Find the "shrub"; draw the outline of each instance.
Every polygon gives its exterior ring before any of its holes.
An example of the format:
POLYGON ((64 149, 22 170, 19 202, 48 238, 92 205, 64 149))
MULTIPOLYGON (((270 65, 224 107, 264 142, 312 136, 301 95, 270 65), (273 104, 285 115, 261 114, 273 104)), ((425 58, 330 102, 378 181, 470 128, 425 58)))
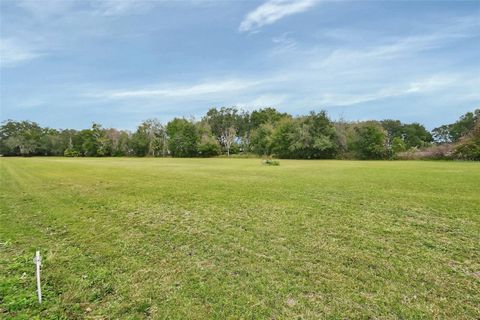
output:
POLYGON ((218 156, 220 153, 220 148, 219 144, 215 141, 206 141, 198 144, 198 148, 197 146, 198 152, 200 157, 209 157, 218 156))
POLYGON ((394 155, 395 154, 406 151, 407 147, 404 141, 399 137, 394 137, 392 140, 392 144, 391 148, 394 155))
POLYGON ((479 141, 470 140, 463 143, 457 146, 454 152, 455 157, 459 159, 468 160, 473 160, 480 161, 480 145, 479 141))
POLYGON ((386 135, 385 131, 382 126, 375 122, 368 122, 354 128, 355 135, 351 144, 351 149, 356 154, 357 158, 366 160, 371 159, 384 159, 388 157, 388 151, 386 147, 386 135))
POLYGON ((169 150, 172 157, 194 157, 198 155, 197 145, 200 140, 198 134, 197 129, 193 123, 185 119, 175 118, 167 124, 166 129, 169 138, 168 143, 169 150))
POLYGON ((67 148, 64 152, 64 156, 67 157, 76 157, 80 156, 79 152, 73 149, 69 148, 67 148))
POLYGON ((467 160, 480 160, 480 121, 476 123, 474 128, 468 135, 461 139, 459 143, 456 147, 453 153, 455 157, 460 159, 467 160))
POLYGON ((265 159, 267 160, 262 160, 262 164, 264 165, 273 166, 279 166, 280 164, 281 163, 277 160, 269 159, 265 159))
POLYGON ((451 144, 443 144, 441 145, 434 145, 424 149, 413 148, 407 151, 398 153, 396 156, 396 159, 407 160, 419 160, 423 159, 436 160, 441 160, 452 159, 452 152, 455 147, 451 144))

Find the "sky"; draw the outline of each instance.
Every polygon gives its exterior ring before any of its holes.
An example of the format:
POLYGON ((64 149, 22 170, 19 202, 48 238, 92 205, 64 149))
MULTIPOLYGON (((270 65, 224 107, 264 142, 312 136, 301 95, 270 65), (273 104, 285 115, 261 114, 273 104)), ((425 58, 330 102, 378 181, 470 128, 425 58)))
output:
POLYGON ((360 120, 393 118, 406 122, 420 122, 430 129, 445 123, 452 123, 462 114, 480 107, 480 1, 357 1, 285 0, 250 1, 75 0, 49 1, 0 0, 0 93, 1 119, 30 120, 54 128, 88 128, 94 121, 110 128, 133 129, 143 120, 153 118, 166 122, 175 117, 200 118, 211 107, 235 106, 248 110, 270 107, 296 115, 314 111, 326 110, 332 119, 360 120))

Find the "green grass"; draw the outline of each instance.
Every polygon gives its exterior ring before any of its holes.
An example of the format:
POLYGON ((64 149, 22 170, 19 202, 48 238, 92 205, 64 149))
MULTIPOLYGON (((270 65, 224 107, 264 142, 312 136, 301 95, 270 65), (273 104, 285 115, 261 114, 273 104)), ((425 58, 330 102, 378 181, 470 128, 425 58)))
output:
POLYGON ((262 166, 260 159, 132 159, 2 158, 1 163, 0 240, 0 317, 26 319, 90 318, 127 319, 209 319, 428 318, 471 319, 480 317, 480 163, 454 162, 282 161, 279 167, 262 166), (36 249, 42 251, 44 304, 37 305, 33 257, 36 249))

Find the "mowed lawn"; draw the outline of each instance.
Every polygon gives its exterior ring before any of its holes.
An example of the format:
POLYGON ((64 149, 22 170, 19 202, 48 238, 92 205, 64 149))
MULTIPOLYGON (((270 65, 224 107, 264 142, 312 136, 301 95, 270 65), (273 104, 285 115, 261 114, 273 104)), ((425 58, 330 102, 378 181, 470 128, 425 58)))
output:
POLYGON ((1 165, 0 264, 0 318, 82 319, 222 319, 419 318, 480 319, 480 164, 464 162, 338 161, 282 161, 279 167, 262 166, 258 159, 16 158, 2 158, 1 165), (43 285, 44 301, 40 306, 36 301, 35 267, 32 260, 37 249, 43 256, 43 285))

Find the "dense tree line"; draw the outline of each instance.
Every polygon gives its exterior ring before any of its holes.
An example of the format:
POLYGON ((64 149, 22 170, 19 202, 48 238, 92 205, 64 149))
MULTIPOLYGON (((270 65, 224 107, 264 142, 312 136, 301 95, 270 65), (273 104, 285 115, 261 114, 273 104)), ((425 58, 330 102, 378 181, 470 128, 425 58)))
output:
POLYGON ((446 150, 444 157, 480 160, 480 110, 466 113, 456 123, 439 126, 430 132, 420 123, 403 123, 398 120, 368 121, 349 122, 345 121, 331 121, 325 111, 311 112, 307 115, 295 116, 269 108, 246 112, 234 107, 211 108, 202 119, 197 121, 183 118, 175 118, 166 124, 154 119, 147 120, 141 123, 134 132, 103 127, 95 122, 90 129, 78 130, 69 129, 61 130, 40 127, 36 122, 7 120, 0 126, 0 154, 6 156, 90 156, 209 157, 221 155, 244 154, 252 154, 282 158, 301 159, 391 159, 403 154, 413 154, 419 150, 426 150, 441 145, 447 145, 451 147, 436 150, 446 150))

